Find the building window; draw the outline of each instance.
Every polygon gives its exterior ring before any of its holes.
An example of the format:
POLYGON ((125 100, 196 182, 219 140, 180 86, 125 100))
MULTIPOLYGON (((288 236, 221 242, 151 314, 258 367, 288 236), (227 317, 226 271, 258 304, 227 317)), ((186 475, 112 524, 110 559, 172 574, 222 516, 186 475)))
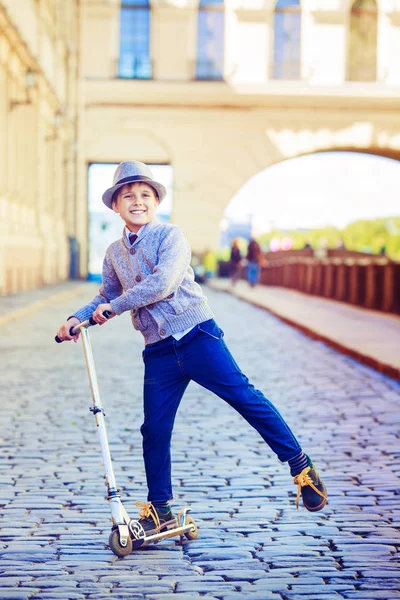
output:
POLYGON ((151 15, 149 1, 147 0, 122 0, 121 4, 120 21, 120 47, 118 75, 122 78, 133 79, 150 79, 152 76, 152 68, 150 56, 150 19, 151 15))
POLYGON ((377 4, 375 0, 356 0, 352 6, 350 18, 350 26, 348 52, 348 58, 347 81, 376 81, 377 71, 377 49, 378 21, 377 4))
POLYGON ((219 80, 223 79, 224 67, 224 4, 223 0, 200 0, 198 16, 197 62, 196 65, 196 79, 203 80, 219 80))
POLYGON ((274 54, 273 77, 276 79, 299 79, 301 71, 301 13, 300 0, 278 0, 275 7, 274 22, 274 54))

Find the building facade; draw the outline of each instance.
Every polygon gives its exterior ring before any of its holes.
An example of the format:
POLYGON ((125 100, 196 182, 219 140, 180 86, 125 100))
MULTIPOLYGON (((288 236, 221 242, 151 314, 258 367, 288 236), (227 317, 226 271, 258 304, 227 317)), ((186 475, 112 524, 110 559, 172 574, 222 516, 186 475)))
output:
MULTIPOLYGON (((50 253, 59 252, 58 277, 65 277, 68 271, 68 235, 80 243, 80 272, 84 276, 87 263, 87 170, 90 163, 111 163, 134 159, 155 164, 170 164, 174 170, 174 201, 172 221, 183 227, 195 252, 217 246, 223 211, 235 193, 249 178, 270 165, 297 155, 344 148, 400 158, 400 0, 205 0, 72 0, 63 3, 49 0, 0 1, 14 30, 16 43, 29 50, 29 41, 33 36, 31 19, 27 19, 21 4, 34 7, 40 20, 45 7, 65 7, 71 24, 79 24, 80 36, 75 47, 61 44, 58 34, 41 44, 42 71, 49 74, 54 61, 61 60, 55 73, 65 72, 74 91, 63 104, 62 84, 52 83, 53 103, 44 99, 45 84, 29 91, 37 104, 2 108, 10 127, 25 127, 20 120, 35 106, 41 124, 39 138, 36 128, 31 133, 38 141, 36 154, 30 158, 40 177, 30 201, 40 221, 46 223, 50 253), (52 161, 63 160, 65 177, 52 189, 53 178, 49 176, 46 151, 52 161), (42 206, 64 207, 64 213, 43 215, 42 206), (54 119, 60 112, 64 118, 54 141, 54 119), (66 114, 76 115, 76 126, 73 130, 66 114), (62 53, 70 52, 68 60, 61 61, 62 53), (50 204, 53 192, 59 200, 50 204)), ((5 228, 15 217, 13 184, 9 184, 0 201, 8 209, 5 228)), ((20 68, 19 91, 23 96, 23 76, 31 64, 20 68)), ((3 60, 1 69, 7 74, 8 59, 3 60)), ((35 28, 43 33, 44 24, 35 28)))
POLYGON ((80 158, 78 153, 79 135, 79 3, 74 0, 62 3, 50 0, 1 0, 0 5, 0 281, 0 295, 8 294, 56 282, 70 276, 70 246, 78 231, 75 202, 80 158))
POLYGON ((175 177, 173 219, 185 229, 194 250, 216 245, 223 211, 236 191, 250 177, 269 165, 291 157, 320 150, 353 149, 395 155, 400 150, 400 63, 396 58, 400 51, 400 2, 393 0, 208 0, 124 0, 120 2, 86 0, 83 19, 84 41, 82 52, 85 99, 85 124, 84 151, 88 161, 111 162, 131 158, 173 165, 175 177), (140 36, 134 25, 140 24, 140 36))

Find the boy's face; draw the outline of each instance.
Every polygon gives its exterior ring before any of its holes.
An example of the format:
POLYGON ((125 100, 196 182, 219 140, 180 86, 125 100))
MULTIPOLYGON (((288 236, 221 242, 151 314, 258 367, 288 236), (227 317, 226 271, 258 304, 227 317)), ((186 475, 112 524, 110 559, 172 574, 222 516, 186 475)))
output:
POLYGON ((137 183, 127 184, 120 189, 116 200, 112 204, 113 211, 118 213, 125 222, 130 231, 136 233, 141 227, 154 219, 156 215, 156 211, 159 201, 153 188, 146 183, 138 182, 137 183))

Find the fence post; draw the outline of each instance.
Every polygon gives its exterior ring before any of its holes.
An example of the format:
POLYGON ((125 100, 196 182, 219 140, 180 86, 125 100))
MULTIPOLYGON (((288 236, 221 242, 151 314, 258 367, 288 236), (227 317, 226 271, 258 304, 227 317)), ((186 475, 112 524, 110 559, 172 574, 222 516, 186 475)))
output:
POLYGON ((376 282, 375 265, 369 262, 366 267, 366 274, 365 291, 364 306, 371 309, 375 308, 376 287, 375 282, 376 282))
POLYGON ((394 294, 395 290, 394 281, 394 277, 395 271, 393 263, 388 263, 383 266, 383 287, 382 310, 386 312, 394 312, 395 307, 394 304, 394 294))
POLYGON ((336 285, 334 291, 334 295, 335 299, 341 301, 345 300, 346 292, 346 275, 345 264, 342 262, 336 264, 336 285))

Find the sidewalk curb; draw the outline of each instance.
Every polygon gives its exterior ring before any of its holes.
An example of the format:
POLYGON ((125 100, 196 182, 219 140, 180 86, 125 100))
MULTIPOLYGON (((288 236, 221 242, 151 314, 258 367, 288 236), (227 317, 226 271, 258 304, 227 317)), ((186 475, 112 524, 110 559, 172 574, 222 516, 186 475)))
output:
POLYGON ((53 295, 43 300, 37 301, 22 308, 12 311, 8 314, 3 317, 0 317, 0 327, 12 321, 17 320, 46 306, 62 301, 67 300, 79 294, 82 290, 82 285, 66 292, 62 292, 53 295))
POLYGON ((266 311, 273 315, 283 322, 297 329, 312 339, 323 342, 337 351, 350 357, 388 377, 400 381, 400 369, 389 364, 378 360, 366 354, 360 352, 348 346, 342 344, 333 339, 322 334, 315 330, 301 324, 296 321, 284 316, 260 303, 256 301, 245 298, 229 290, 210 286, 215 291, 229 294, 256 307, 266 311))

